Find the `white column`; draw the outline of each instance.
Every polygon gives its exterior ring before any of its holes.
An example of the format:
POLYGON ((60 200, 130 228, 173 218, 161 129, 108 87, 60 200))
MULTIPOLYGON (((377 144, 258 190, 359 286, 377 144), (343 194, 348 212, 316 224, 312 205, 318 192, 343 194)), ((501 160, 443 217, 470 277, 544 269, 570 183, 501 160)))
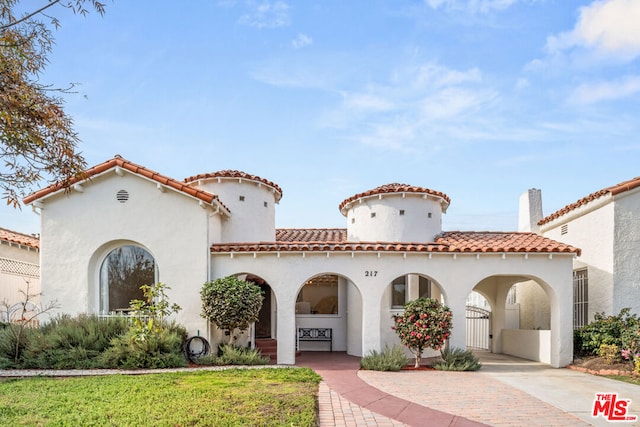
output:
MULTIPOLYGON (((295 365, 295 353, 296 333, 295 300, 296 296, 289 293, 282 292, 277 295, 277 340, 278 344, 277 351, 277 364, 295 365)), ((279 288, 284 289, 281 285, 279 288)))
POLYGON ((448 296, 447 306, 449 307, 452 313, 452 329, 449 341, 450 348, 458 347, 459 348, 466 349, 466 295, 459 295, 452 292, 448 296))

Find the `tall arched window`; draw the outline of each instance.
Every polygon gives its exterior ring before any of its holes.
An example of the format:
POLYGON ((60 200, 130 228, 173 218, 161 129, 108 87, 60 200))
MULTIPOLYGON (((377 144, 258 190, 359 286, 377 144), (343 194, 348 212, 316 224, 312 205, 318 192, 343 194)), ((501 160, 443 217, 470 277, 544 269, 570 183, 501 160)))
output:
POLYGON ((149 252, 139 246, 125 245, 112 250, 102 263, 100 271, 100 288, 101 292, 100 305, 102 313, 108 313, 127 309, 130 305, 130 301, 136 299, 142 299, 143 294, 139 287, 143 285, 154 285, 156 276, 156 268, 155 261, 149 252))

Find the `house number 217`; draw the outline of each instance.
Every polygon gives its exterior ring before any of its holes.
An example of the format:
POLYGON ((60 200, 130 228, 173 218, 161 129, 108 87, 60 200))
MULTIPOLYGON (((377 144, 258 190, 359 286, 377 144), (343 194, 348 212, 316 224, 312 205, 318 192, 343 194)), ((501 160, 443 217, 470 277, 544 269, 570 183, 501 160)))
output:
POLYGON ((365 277, 376 277, 378 273, 378 271, 374 271, 368 270, 366 271, 365 272, 365 277))

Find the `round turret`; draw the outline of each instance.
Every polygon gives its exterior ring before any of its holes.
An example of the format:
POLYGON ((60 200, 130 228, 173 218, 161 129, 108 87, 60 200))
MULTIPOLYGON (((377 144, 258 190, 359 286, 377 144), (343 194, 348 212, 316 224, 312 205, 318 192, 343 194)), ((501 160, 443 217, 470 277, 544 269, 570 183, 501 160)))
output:
POLYGON ((221 171, 193 176, 185 179, 185 183, 218 196, 220 200, 231 212, 231 217, 222 223, 221 242, 248 242, 275 241, 275 206, 280 200, 282 196, 282 189, 274 183, 254 175, 235 170, 224 170, 221 171))
POLYGON ((424 242, 431 242, 442 230, 442 217, 451 202, 446 194, 425 188, 403 184, 394 183, 381 186, 369 191, 357 194, 343 201, 339 207, 342 214, 347 217, 347 232, 349 241, 424 242))

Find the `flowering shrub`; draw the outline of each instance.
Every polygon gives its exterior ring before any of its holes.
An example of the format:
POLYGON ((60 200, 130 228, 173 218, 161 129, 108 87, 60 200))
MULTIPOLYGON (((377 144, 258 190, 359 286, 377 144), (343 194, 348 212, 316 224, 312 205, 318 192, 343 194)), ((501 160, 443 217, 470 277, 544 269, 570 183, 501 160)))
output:
POLYGON ((630 328, 624 331, 623 332, 621 338, 622 344, 624 349, 621 352, 622 357, 626 360, 632 361, 634 364, 634 371, 636 374, 640 374, 640 326, 632 329, 630 328))
POLYGON ((451 310, 433 298, 420 298, 404 305, 404 312, 401 314, 393 314, 394 325, 391 329, 395 330, 401 341, 415 356, 415 367, 419 367, 422 353, 425 348, 433 348, 438 351, 445 343, 450 334, 452 326, 451 310))

